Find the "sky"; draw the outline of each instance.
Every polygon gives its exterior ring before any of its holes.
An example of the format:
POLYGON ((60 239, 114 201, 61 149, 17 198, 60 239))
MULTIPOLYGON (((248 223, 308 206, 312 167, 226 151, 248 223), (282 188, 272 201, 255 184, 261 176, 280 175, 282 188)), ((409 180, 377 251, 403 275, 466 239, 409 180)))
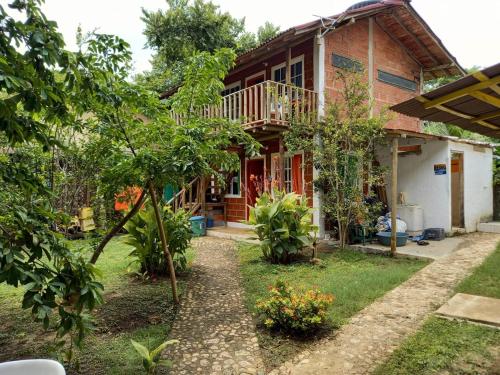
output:
MULTIPOLYGON (((500 33, 498 29, 498 16, 500 12, 500 0, 413 0, 411 4, 429 25, 460 64, 465 67, 479 66, 484 67, 500 62, 500 33)), ((100 32, 116 34, 130 43, 133 55, 135 72, 140 72, 149 69, 152 51, 145 48, 145 38, 142 33, 144 27, 141 18, 141 8, 152 10, 167 8, 165 0, 46 0, 43 8, 48 18, 56 21, 70 49, 75 48, 75 35, 77 27, 81 25, 84 31, 90 31, 97 28, 100 32)), ((267 20, 280 26, 281 30, 316 19, 316 16, 329 16, 340 13, 357 0, 253 0, 249 1, 233 0, 212 0, 223 10, 238 18, 245 17, 248 31, 254 31, 267 20)), ((9 0, 0 0, 1 5, 9 0)))

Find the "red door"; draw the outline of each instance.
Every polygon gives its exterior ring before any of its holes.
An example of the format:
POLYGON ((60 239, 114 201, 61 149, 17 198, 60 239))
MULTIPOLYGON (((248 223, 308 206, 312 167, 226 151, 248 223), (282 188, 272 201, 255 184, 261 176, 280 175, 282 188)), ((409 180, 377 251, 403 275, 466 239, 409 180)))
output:
POLYGON ((247 110, 248 112, 247 117, 249 122, 253 122, 255 121, 262 120, 261 105, 262 96, 261 93, 261 86, 255 86, 265 81, 265 74, 262 74, 251 78, 246 81, 246 85, 247 89, 246 91, 247 99, 247 110))
MULTIPOLYGON (((263 193, 264 189, 264 159, 254 159, 247 161, 246 170, 246 203, 250 206, 254 206, 257 198, 263 193)), ((247 208, 247 218, 249 211, 247 208)))

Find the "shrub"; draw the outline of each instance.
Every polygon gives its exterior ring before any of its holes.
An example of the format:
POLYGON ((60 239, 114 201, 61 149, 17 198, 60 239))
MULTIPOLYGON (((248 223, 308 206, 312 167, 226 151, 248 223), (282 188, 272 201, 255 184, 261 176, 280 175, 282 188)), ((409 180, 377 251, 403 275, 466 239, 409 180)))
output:
POLYGON ((312 211, 307 205, 307 198, 298 195, 294 193, 287 193, 275 190, 274 197, 267 192, 258 198, 254 207, 251 207, 248 223, 254 226, 254 230, 258 237, 264 257, 274 263, 287 263, 305 247, 313 245, 315 236, 317 229, 312 223, 312 211))
MULTIPOLYGON (((168 269, 162 249, 153 207, 148 201, 145 208, 128 221, 125 227, 128 233, 125 238, 124 242, 134 248, 130 254, 140 265, 140 270, 141 274, 156 275, 163 275, 168 274, 168 269)), ((172 255, 176 272, 183 272, 187 269, 186 252, 191 239, 191 229, 188 220, 187 212, 182 211, 174 212, 167 206, 162 209, 163 215, 163 223, 168 244, 169 250, 172 255)))
POLYGON ((316 329, 325 323, 327 318, 326 314, 328 307, 332 304, 334 299, 333 295, 321 293, 317 290, 311 290, 301 293, 296 291, 283 281, 278 280, 275 285, 270 288, 270 296, 257 302, 256 308, 262 319, 265 326, 269 328, 278 328, 287 331, 303 333, 316 329))

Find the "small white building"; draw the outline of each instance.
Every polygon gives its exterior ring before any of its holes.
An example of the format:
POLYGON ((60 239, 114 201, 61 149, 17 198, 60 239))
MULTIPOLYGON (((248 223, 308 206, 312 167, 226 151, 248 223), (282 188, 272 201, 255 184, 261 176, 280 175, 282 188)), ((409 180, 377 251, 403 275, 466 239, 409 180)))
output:
MULTIPOLYGON (((403 134, 399 141, 397 178, 398 204, 402 195, 407 204, 417 205, 421 207, 423 216, 423 228, 444 228, 445 232, 450 233, 458 229, 468 232, 476 231, 479 223, 491 220, 493 213, 493 191, 492 182, 493 152, 492 145, 487 143, 442 136, 423 134, 403 134)), ((391 143, 377 149, 377 158, 381 165, 391 169, 391 143)), ((391 196, 391 180, 389 176, 386 181, 387 191, 387 197, 391 196)))

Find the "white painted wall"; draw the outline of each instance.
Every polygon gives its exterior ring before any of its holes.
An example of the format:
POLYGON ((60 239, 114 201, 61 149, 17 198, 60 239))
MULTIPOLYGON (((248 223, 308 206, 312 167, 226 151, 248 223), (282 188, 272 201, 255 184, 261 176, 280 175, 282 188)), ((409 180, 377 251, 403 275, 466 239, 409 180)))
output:
MULTIPOLYGON (((400 139, 399 146, 420 144, 423 152, 419 155, 413 154, 405 156, 400 156, 398 162, 398 184, 397 188, 398 192, 404 192, 406 197, 407 203, 420 205, 423 209, 424 224, 424 228, 441 227, 447 231, 451 231, 451 207, 450 180, 449 169, 450 171, 450 163, 447 142, 434 140, 431 141, 412 138, 400 139), (447 175, 434 175, 434 164, 440 164, 444 162, 447 166, 447 175)), ((386 147, 379 157, 379 162, 386 167, 390 168, 391 163, 390 147, 386 147)), ((387 183, 387 196, 391 197, 390 174, 390 170, 386 179, 387 183)))
MULTIPOLYGON (((476 231, 478 222, 489 220, 493 213, 492 166, 492 149, 480 147, 475 150, 473 145, 465 144, 448 140, 426 140, 411 138, 403 139, 399 142, 400 146, 420 144, 422 151, 420 155, 413 154, 399 157, 398 168, 398 192, 405 192, 407 203, 418 204, 423 208, 424 228, 443 227, 447 233, 452 231, 451 214, 451 152, 464 152, 464 214, 465 230, 469 232, 476 231), (434 175, 434 164, 446 164, 448 172, 444 175, 434 175)), ((387 187, 387 196, 391 197, 390 174, 391 159, 390 146, 380 146, 377 151, 377 157, 381 165, 390 168, 386 179, 387 187)))
POLYGON ((477 223, 490 221, 493 215, 493 197, 492 174, 492 149, 484 147, 476 147, 472 145, 449 141, 449 152, 462 152, 464 159, 464 221, 466 232, 477 231, 477 223))

